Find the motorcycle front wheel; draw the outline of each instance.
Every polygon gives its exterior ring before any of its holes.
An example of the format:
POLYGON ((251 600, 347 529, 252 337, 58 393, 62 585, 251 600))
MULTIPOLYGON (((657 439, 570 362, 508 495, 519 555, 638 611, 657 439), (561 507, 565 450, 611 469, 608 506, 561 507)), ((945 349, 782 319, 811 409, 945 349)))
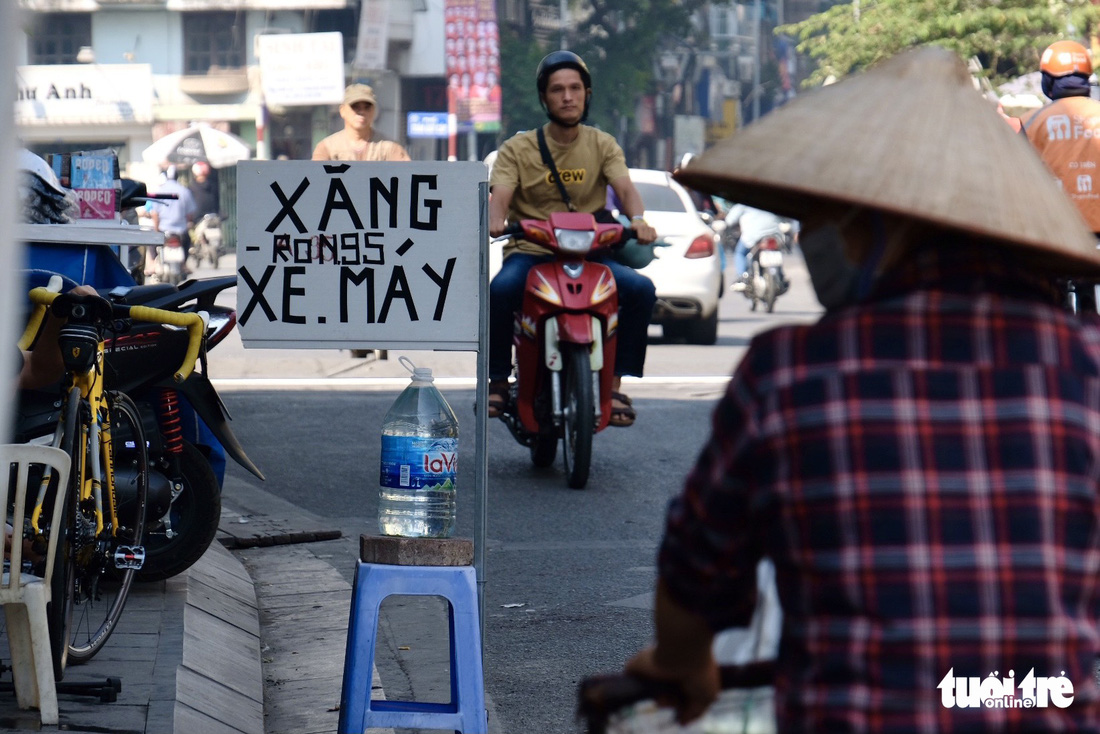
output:
POLYGON ((151 518, 145 540, 146 561, 138 574, 138 581, 158 581, 177 575, 191 566, 206 552, 216 535, 221 512, 220 499, 220 488, 212 468, 202 452, 184 440, 179 462, 182 488, 173 499, 167 516, 158 520, 151 518))
POLYGON ((573 489, 585 489, 590 470, 593 438, 595 430, 594 393, 590 359, 587 347, 582 345, 562 345, 565 353, 563 401, 563 457, 569 487, 573 489))

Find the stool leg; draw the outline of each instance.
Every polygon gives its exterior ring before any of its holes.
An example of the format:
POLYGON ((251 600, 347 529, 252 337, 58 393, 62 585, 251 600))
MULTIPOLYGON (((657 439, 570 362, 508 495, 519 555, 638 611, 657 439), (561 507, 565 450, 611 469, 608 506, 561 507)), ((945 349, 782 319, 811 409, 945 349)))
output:
POLYGON ((451 729, 467 734, 487 734, 487 724, 475 571, 472 567, 415 567, 359 563, 356 568, 345 662, 338 734, 362 733, 367 726, 384 728, 451 729), (449 602, 448 623, 451 665, 451 703, 442 704, 407 701, 370 701, 370 686, 381 601, 391 595, 440 596, 449 602))
POLYGON ((456 703, 461 718, 463 734, 488 734, 486 706, 484 696, 484 679, 475 571, 471 568, 466 568, 451 600, 449 619, 450 635, 452 701, 456 703))
POLYGON ((339 734, 361 734, 365 729, 365 720, 371 692, 371 684, 380 598, 374 599, 368 584, 370 573, 364 568, 366 564, 359 563, 356 568, 351 601, 348 636, 346 647, 338 729, 339 734))

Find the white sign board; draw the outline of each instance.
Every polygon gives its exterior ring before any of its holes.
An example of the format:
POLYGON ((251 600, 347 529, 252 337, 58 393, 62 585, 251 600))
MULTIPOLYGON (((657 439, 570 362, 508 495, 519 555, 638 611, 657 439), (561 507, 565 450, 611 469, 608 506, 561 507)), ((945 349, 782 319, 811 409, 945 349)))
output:
POLYGON ((256 37, 261 73, 261 86, 266 104, 284 106, 340 104, 343 98, 344 79, 343 38, 340 32, 299 34, 265 34, 256 37))
POLYGON ((153 78, 150 64, 75 64, 23 66, 16 69, 15 123, 20 126, 40 126, 72 124, 101 124, 105 125, 138 124, 151 125, 153 121, 153 78))
POLYGON ((238 163, 238 325, 244 346, 263 348, 353 348, 479 350, 480 248, 489 236, 481 231, 481 186, 488 176, 481 162, 361 162, 251 161, 238 163))

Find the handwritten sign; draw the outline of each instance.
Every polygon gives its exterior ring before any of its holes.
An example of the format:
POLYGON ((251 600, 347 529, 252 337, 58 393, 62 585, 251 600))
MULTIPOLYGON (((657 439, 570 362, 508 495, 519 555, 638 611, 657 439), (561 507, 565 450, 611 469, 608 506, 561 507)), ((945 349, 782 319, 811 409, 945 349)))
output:
POLYGON ((418 163, 275 161, 254 161, 238 163, 238 324, 244 346, 266 348, 409 348, 477 351, 479 342, 480 250, 488 235, 481 232, 481 183, 486 180, 486 168, 479 162, 418 163))

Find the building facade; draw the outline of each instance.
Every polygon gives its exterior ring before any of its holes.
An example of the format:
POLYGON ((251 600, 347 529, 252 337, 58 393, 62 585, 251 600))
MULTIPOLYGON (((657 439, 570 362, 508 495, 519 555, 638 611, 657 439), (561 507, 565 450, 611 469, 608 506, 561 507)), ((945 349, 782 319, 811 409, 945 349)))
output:
POLYGON ((267 89, 280 69, 311 67, 313 58, 261 57, 260 48, 301 48, 292 44, 260 42, 260 37, 320 34, 336 38, 335 82, 328 80, 328 90, 356 80, 374 85, 381 109, 375 126, 381 135, 409 145, 416 159, 438 158, 436 141, 406 140, 406 111, 446 108, 442 33, 444 0, 19 0, 22 23, 17 42, 16 127, 22 143, 36 152, 62 152, 110 147, 117 152, 125 174, 152 182, 157 165, 142 161, 141 151, 163 135, 195 123, 206 123, 243 138, 261 158, 308 159, 317 140, 343 126, 338 114, 338 99, 312 97, 307 79, 272 103, 265 96, 264 70, 268 70, 267 89))

